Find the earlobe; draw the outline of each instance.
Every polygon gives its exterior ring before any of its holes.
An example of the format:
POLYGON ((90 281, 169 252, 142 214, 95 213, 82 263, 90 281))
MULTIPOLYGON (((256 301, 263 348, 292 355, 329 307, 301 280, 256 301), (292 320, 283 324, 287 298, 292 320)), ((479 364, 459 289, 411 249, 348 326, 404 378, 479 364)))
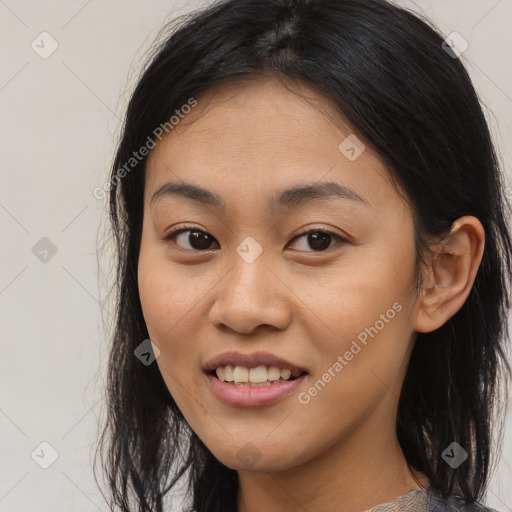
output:
POLYGON ((431 257, 431 264, 424 268, 424 284, 418 297, 418 307, 414 329, 418 332, 430 332, 440 327, 460 309, 466 300, 472 288, 482 258, 485 241, 485 233, 483 227, 478 219, 472 216, 465 216, 456 220, 452 225, 450 232, 443 240, 433 247, 431 257))

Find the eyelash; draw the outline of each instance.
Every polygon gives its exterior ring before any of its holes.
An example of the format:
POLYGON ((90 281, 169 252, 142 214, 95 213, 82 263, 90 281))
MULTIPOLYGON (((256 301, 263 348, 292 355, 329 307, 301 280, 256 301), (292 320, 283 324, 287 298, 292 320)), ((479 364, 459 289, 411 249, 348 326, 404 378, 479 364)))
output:
MULTIPOLYGON (((292 238, 291 242, 295 241, 296 239, 312 233, 322 233, 330 236, 336 240, 335 244, 327 249, 320 251, 298 251, 301 252, 307 252, 320 253, 327 252, 338 244, 348 243, 348 240, 330 231, 321 229, 311 229, 303 228, 292 238)), ((184 232, 191 231, 202 233, 211 237, 211 239, 216 241, 215 238, 205 231, 194 226, 186 225, 173 230, 166 234, 163 240, 168 241, 172 241, 178 235, 184 232)), ((197 252, 207 252, 207 250, 186 249, 180 248, 183 250, 197 252)))

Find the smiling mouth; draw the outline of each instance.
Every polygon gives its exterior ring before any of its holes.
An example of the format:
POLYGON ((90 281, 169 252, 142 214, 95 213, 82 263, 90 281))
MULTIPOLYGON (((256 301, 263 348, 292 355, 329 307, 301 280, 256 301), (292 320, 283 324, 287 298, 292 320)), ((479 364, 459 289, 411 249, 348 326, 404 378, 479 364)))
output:
POLYGON ((295 380, 307 374, 307 371, 296 371, 292 372, 287 369, 281 369, 274 367, 259 366, 254 368, 227 365, 207 372, 210 375, 227 384, 243 387, 251 387, 274 386, 278 384, 295 380))

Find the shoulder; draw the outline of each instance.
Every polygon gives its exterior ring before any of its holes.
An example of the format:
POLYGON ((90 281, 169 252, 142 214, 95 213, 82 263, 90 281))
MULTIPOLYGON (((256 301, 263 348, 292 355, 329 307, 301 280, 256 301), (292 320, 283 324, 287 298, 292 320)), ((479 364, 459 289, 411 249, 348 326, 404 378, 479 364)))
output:
POLYGON ((469 504, 464 501, 462 497, 455 495, 453 495, 443 499, 441 495, 436 492, 431 492, 429 495, 429 506, 428 511, 431 512, 500 512, 477 502, 469 504))

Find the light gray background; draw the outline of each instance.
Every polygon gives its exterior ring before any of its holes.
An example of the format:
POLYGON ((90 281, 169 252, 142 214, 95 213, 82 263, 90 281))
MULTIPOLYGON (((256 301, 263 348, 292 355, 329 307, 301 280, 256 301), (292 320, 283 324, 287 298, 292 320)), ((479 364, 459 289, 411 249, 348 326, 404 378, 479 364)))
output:
MULTIPOLYGON (((107 307, 102 312, 98 300, 105 295, 97 265, 96 246, 104 239, 106 203, 95 199, 91 191, 105 182, 128 96, 148 47, 165 21, 206 2, 113 0, 33 1, 0 0, 0 52, 1 162, 0 215, 2 246, 0 268, 0 512, 91 512, 108 510, 92 476, 92 456, 98 420, 103 407, 101 380, 107 349, 102 323, 112 317, 107 307), (53 445, 59 456, 48 469, 41 469, 30 456, 43 440, 53 445), (30 45, 45 30, 59 43, 56 51, 44 60, 30 45), (48 237, 58 250, 45 264, 31 250, 42 237, 48 237)), ((512 0, 404 0, 397 2, 431 17, 446 35, 457 30, 470 45, 462 57, 488 110, 487 114, 510 179, 511 175, 512 88, 511 45, 512 0)), ((512 417, 509 412, 503 458, 493 476, 487 503, 503 512, 512 511, 512 417)), ((38 448, 39 460, 48 459, 50 450, 38 448)), ((109 271, 108 257, 100 263, 104 273, 109 271)))

